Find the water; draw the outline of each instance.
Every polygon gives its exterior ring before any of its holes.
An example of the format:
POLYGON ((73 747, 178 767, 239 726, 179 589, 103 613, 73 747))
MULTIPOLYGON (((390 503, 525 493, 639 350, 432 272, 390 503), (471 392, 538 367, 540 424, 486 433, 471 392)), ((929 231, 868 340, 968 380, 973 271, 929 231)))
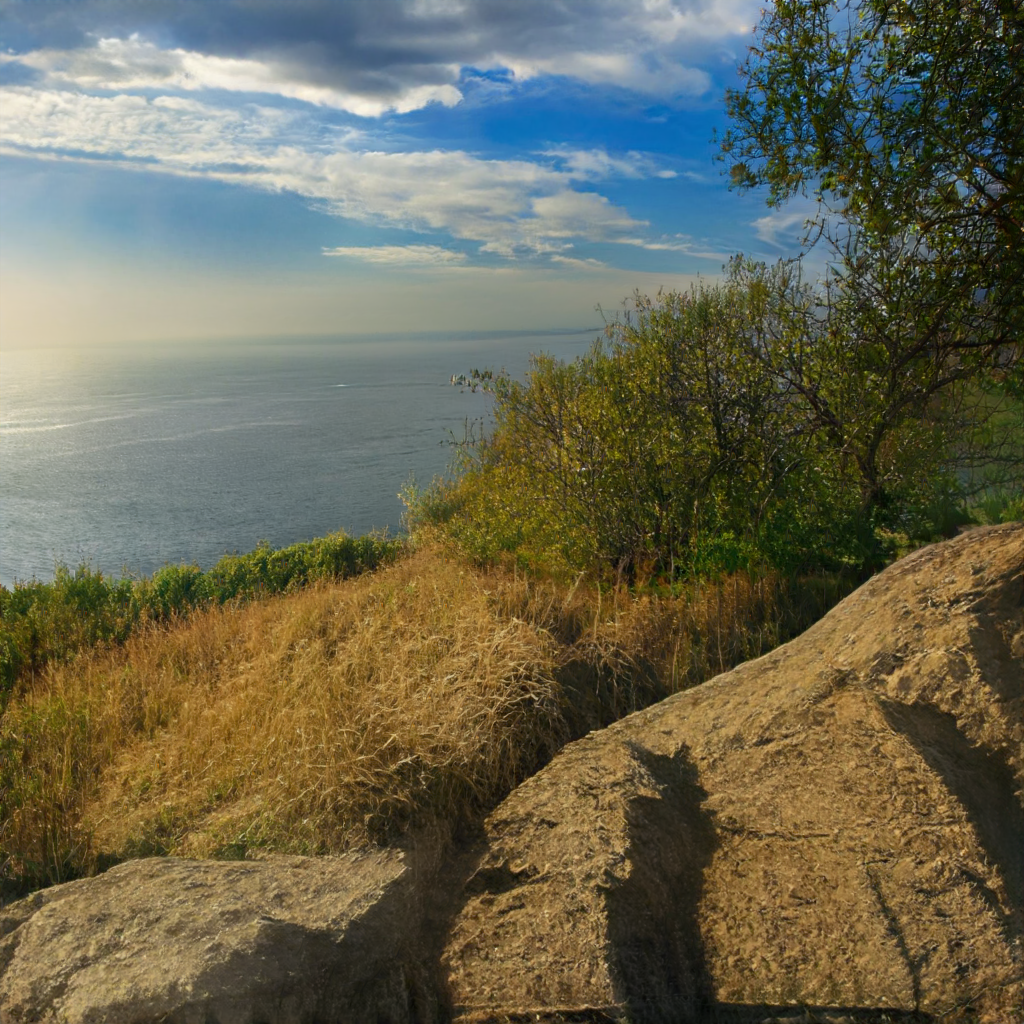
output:
POLYGON ((126 348, 0 352, 0 581, 51 579, 57 560, 73 567, 85 562, 107 573, 148 574, 165 562, 196 562, 207 568, 226 552, 250 550, 261 538, 278 547, 341 529, 356 535, 375 529, 399 530, 403 507, 396 494, 413 473, 421 485, 444 471, 451 457, 450 434, 462 437, 465 421, 488 417, 490 397, 449 386, 450 375, 488 366, 523 375, 531 352, 547 352, 567 360, 586 351, 599 332, 591 329, 571 333, 386 337, 189 344, 161 350, 126 348))

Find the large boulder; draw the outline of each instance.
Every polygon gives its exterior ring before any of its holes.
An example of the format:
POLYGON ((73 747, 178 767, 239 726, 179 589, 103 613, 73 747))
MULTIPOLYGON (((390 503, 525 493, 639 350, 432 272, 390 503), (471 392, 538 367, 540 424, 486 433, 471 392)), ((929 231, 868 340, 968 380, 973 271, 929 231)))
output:
POLYGON ((801 637, 768 655, 623 720, 566 748, 547 768, 517 789, 488 819, 481 861, 466 886, 444 959, 457 1019, 463 1020, 760 1021, 812 1006, 815 1019, 862 1020, 871 1009, 931 1020, 971 1017, 1000 1024, 1023 1020, 1022 899, 1024 892, 1024 814, 1021 797, 1024 720, 1024 525, 976 530, 911 555, 875 577, 801 637))
POLYGON ((147 859, 124 863, 97 877, 52 887, 0 911, 0 1021, 48 1024, 271 1024, 365 1020, 388 1024, 433 1020, 439 1012, 434 976, 424 973, 423 964, 437 958, 423 948, 416 915, 409 912, 417 874, 406 855, 390 852, 331 858, 276 857, 250 862, 216 862, 175 859, 147 859))

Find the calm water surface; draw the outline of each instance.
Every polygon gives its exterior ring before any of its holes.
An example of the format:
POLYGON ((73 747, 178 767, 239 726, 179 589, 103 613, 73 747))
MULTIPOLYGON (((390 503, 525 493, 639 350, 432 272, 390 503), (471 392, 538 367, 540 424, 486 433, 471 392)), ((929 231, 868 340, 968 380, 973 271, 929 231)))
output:
POLYGON ((449 432, 462 436, 465 421, 488 416, 490 398, 449 386, 450 375, 488 366, 523 376, 531 352, 547 352, 568 360, 587 351, 599 331, 593 328, 577 332, 539 335, 411 336, 191 344, 161 350, 121 348, 0 352, 0 581, 9 587, 14 579, 51 579, 56 561, 75 566, 85 561, 107 573, 149 573, 166 562, 194 561, 207 568, 225 552, 249 550, 262 538, 276 547, 343 529, 355 535, 379 528, 399 529, 403 507, 396 494, 413 473, 421 484, 444 471, 450 457, 449 432))

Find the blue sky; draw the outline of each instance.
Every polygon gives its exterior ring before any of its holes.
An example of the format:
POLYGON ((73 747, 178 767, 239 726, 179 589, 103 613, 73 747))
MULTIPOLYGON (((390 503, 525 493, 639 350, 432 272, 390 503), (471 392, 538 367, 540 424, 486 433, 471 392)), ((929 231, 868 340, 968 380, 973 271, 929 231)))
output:
POLYGON ((767 210, 762 196, 731 193, 713 156, 712 131, 724 128, 723 97, 751 41, 761 4, 750 0, 302 0, 275 3, 235 0, 1 0, 0 5, 0 336, 5 347, 278 334, 585 327, 600 322, 595 306, 613 311, 636 289, 650 293, 719 274, 724 261, 737 250, 769 260, 794 251, 803 219, 799 209, 767 210))

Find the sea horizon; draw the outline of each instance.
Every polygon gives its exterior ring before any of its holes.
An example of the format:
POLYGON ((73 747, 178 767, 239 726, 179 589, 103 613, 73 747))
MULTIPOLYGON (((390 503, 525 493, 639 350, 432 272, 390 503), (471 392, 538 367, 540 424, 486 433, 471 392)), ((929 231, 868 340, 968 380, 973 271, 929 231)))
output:
POLYGON ((538 331, 431 331, 220 339, 134 346, 120 343, 0 351, 0 583, 52 579, 57 565, 87 565, 110 576, 147 576, 164 564, 195 563, 206 569, 225 554, 250 550, 263 540, 276 548, 342 530, 354 536, 375 531, 400 532, 403 508, 397 493, 412 477, 421 487, 448 470, 453 440, 462 436, 467 422, 487 423, 491 397, 449 384, 452 376, 478 368, 504 369, 521 379, 534 352, 570 360, 588 351, 603 327, 538 331))

